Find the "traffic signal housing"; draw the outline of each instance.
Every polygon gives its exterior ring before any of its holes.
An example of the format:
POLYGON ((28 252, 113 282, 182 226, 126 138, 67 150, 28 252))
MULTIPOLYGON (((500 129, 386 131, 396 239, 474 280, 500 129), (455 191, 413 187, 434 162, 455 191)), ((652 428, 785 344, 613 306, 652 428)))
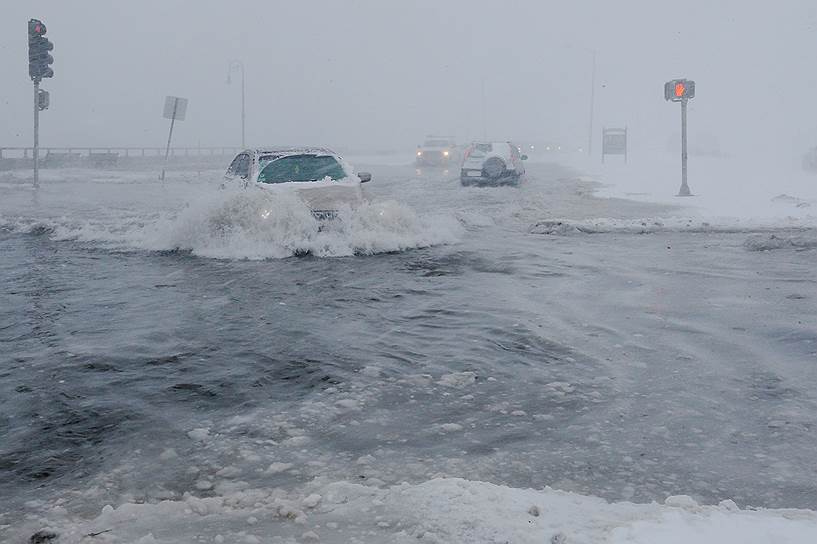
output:
POLYGON ((39 88, 37 96, 37 106, 40 111, 47 110, 50 105, 50 93, 47 91, 39 88))
POLYGON ((694 98, 695 94, 695 82, 691 80, 681 79, 677 79, 666 82, 664 89, 665 100, 677 102, 694 98))
POLYGON ((42 21, 35 19, 31 19, 28 23, 29 57, 29 74, 31 78, 36 84, 44 78, 49 78, 53 77, 54 73, 50 66, 54 60, 50 53, 54 48, 53 43, 48 40, 45 36, 47 30, 45 25, 42 21))

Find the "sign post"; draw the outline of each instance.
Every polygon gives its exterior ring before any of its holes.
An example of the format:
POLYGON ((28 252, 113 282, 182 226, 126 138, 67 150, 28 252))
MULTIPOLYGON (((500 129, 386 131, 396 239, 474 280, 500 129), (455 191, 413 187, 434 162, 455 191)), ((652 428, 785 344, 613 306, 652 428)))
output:
POLYGON ((602 149, 602 162, 605 162, 605 155, 624 155, 624 163, 627 163, 628 141, 628 135, 626 126, 623 128, 603 128, 602 149))
POLYGON ((165 101, 163 117, 171 120, 167 144, 164 164, 160 178, 163 183, 165 180, 165 175, 168 162, 174 126, 176 120, 182 121, 185 120, 188 101, 186 98, 182 98, 171 96, 167 96, 165 101))
POLYGON ((687 164, 688 160, 687 147, 687 107, 689 99, 694 98, 695 94, 695 82, 691 80, 681 79, 677 79, 666 82, 664 88, 664 96, 666 101, 681 102, 681 155, 682 177, 679 193, 675 196, 692 196, 687 180, 687 175, 688 171, 687 164))

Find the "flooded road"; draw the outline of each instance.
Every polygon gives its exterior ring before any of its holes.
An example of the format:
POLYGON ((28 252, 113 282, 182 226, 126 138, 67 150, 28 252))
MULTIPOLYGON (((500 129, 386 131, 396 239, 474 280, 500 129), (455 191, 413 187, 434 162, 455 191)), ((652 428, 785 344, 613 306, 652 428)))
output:
POLYGON ((195 205, 218 185, 218 175, 176 176, 165 188, 143 175, 118 172, 92 180, 82 171, 54 172, 37 197, 9 180, 0 209, 0 494, 0 535, 59 506, 61 515, 92 516, 105 505, 224 494, 248 488, 297 489, 311 482, 419 483, 443 475, 525 488, 551 487, 617 500, 646 502, 684 493, 710 504, 727 498, 746 506, 817 508, 817 471, 812 458, 817 441, 817 249, 808 246, 762 245, 764 240, 815 238, 812 231, 717 228, 668 208, 591 196, 593 186, 565 167, 543 163, 530 165, 528 179, 518 188, 462 188, 455 173, 396 165, 358 165, 375 176, 367 187, 373 208, 335 230, 320 230, 296 213, 266 229, 248 206, 227 204, 222 195, 195 205), (245 230, 208 233, 213 217, 227 214, 245 230))

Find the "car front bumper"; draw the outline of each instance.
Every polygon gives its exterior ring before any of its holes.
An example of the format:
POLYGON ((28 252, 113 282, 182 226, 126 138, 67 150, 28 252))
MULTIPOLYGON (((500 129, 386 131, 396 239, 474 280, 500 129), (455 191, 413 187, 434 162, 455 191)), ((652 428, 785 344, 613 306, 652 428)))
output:
POLYGON ((451 160, 451 155, 445 155, 440 152, 423 152, 422 155, 416 155, 416 163, 419 165, 439 165, 448 164, 451 160))

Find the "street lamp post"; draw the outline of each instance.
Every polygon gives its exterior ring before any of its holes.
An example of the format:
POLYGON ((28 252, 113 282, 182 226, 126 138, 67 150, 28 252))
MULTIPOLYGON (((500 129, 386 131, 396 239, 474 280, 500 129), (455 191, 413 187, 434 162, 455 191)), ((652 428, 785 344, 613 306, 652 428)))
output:
POLYGON ((484 76, 481 81, 481 95, 482 117, 483 140, 487 142, 487 108, 486 104, 485 81, 484 76))
POLYGON ((241 146, 243 150, 246 146, 245 141, 245 70, 244 63, 239 60, 230 60, 228 63, 227 84, 231 84, 231 74, 235 71, 241 70, 241 134, 242 132, 241 141, 241 146))
POLYGON ((591 54, 592 59, 591 68, 591 79, 589 108, 588 131, 588 141, 587 150, 588 156, 592 156, 594 123, 595 103, 596 71, 597 73, 597 57, 598 51, 594 48, 590 48, 582 46, 573 45, 568 43, 563 43, 559 46, 569 49, 582 51, 591 54))
POLYGON ((588 137, 588 156, 592 157, 593 132, 594 128, 595 91, 596 69, 596 50, 592 50, 592 63, 591 82, 590 107, 588 137))

